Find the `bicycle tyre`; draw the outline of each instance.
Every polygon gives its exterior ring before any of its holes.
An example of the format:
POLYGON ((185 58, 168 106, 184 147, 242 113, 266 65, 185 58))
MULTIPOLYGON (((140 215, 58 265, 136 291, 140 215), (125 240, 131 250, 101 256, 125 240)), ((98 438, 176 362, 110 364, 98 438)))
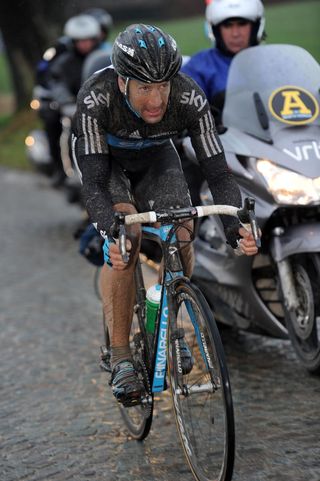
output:
POLYGON ((170 296, 169 311, 168 354, 168 368, 171 390, 173 409, 179 434, 186 458, 196 480, 201 481, 230 481, 232 477, 235 451, 235 435, 233 405, 230 383, 222 344, 217 326, 211 310, 200 290, 190 283, 181 282, 174 288, 174 293, 170 296), (179 329, 183 329, 184 337, 192 354, 194 363, 191 372, 187 374, 182 374, 181 360, 177 346, 177 333, 179 329))
MULTIPOLYGON (((142 378, 149 395, 150 400, 150 404, 146 406, 141 405, 126 407, 119 403, 117 403, 124 422, 132 438, 141 441, 146 438, 149 433, 151 427, 153 415, 153 397, 151 390, 149 379, 149 375, 146 366, 143 353, 143 341, 139 326, 138 315, 134 312, 129 340, 132 354, 138 375, 142 378)), ((110 352, 110 338, 105 317, 103 317, 104 334, 107 351, 110 352)))

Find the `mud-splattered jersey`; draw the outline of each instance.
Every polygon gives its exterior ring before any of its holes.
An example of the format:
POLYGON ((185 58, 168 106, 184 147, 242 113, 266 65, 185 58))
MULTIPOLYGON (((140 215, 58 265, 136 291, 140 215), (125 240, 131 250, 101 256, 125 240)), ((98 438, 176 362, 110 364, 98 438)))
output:
POLYGON ((109 146, 128 150, 127 160, 131 171, 140 170, 136 156, 132 155, 132 166, 129 161, 132 152, 156 145, 161 147, 161 143, 185 131, 190 135, 193 147, 216 203, 240 206, 241 202, 240 192, 227 167, 222 147, 207 100, 203 92, 191 78, 179 72, 171 81, 171 92, 166 112, 161 121, 154 124, 148 124, 136 115, 129 107, 124 96, 119 90, 116 73, 111 67, 94 74, 83 86, 78 95, 77 108, 73 130, 76 141, 76 155, 82 176, 85 194, 86 206, 93 222, 97 222, 98 229, 109 230, 112 218, 112 208, 106 185, 109 171, 109 146))

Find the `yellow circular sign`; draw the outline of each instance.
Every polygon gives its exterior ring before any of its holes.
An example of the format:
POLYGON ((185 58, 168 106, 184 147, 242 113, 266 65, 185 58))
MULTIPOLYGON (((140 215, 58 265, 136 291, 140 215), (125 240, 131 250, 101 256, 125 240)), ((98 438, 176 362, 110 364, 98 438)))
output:
POLYGON ((301 125, 313 122, 319 114, 319 104, 313 95, 306 90, 300 87, 290 86, 283 86, 274 91, 269 98, 268 106, 273 116, 282 122, 292 125, 301 125))

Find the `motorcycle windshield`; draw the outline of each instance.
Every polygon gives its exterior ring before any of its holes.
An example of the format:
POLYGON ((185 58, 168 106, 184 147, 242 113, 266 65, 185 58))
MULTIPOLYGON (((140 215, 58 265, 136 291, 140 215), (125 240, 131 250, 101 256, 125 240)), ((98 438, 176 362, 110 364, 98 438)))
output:
POLYGON ((223 112, 223 122, 225 126, 233 127, 266 141, 272 142, 278 131, 286 127, 291 127, 307 125, 320 125, 319 106, 320 67, 316 60, 303 48, 291 45, 265 45, 248 48, 236 55, 231 64, 227 83, 225 104, 223 112))

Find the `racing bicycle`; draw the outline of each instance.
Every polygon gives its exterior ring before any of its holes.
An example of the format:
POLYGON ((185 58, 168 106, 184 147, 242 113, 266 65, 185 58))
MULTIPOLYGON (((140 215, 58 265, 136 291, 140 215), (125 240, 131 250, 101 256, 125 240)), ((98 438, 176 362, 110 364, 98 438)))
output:
MULTIPOLYGON (((134 439, 143 440, 151 429, 154 400, 154 394, 170 388, 174 414, 183 449, 192 472, 197 481, 230 481, 232 477, 235 451, 235 433, 232 394, 224 350, 213 314, 201 292, 184 273, 181 258, 181 250, 185 246, 177 240, 177 230, 186 228, 182 221, 210 215, 231 215, 237 217, 242 224, 253 232, 257 245, 259 245, 258 228, 254 213, 254 200, 246 198, 243 210, 231 206, 217 205, 174 209, 158 212, 153 211, 128 215, 119 213, 115 214, 115 222, 121 254, 126 262, 126 226, 136 223, 149 225, 142 228, 143 238, 156 242, 161 246, 163 257, 161 300, 154 331, 151 335, 146 329, 146 292, 140 260, 136 262, 135 275, 136 299, 130 336, 130 343, 135 368, 145 387, 146 394, 133 406, 119 405, 122 417, 130 434, 134 439), (192 353, 193 367, 188 374, 183 373, 179 340, 182 336, 192 353)), ((110 345, 107 325, 104 321, 105 345, 101 347, 101 368, 110 373, 110 345)), ((192 242, 192 232, 188 242, 192 242)))

